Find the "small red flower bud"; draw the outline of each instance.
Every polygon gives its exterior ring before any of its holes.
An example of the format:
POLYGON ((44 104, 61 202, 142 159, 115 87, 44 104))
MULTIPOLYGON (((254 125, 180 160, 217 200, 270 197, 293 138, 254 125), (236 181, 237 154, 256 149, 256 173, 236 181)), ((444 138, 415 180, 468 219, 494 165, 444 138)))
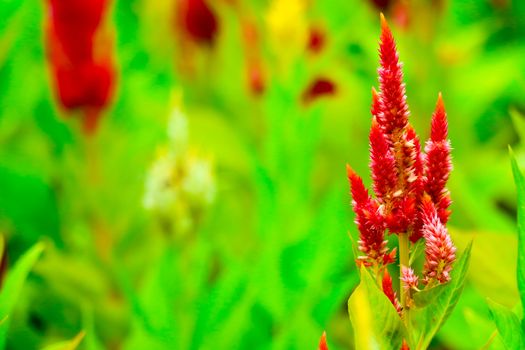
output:
POLYGON ((393 305, 398 313, 401 314, 402 308, 397 297, 396 293, 393 289, 392 283, 392 279, 387 269, 385 269, 385 270, 382 281, 382 285, 383 293, 386 295, 393 305))

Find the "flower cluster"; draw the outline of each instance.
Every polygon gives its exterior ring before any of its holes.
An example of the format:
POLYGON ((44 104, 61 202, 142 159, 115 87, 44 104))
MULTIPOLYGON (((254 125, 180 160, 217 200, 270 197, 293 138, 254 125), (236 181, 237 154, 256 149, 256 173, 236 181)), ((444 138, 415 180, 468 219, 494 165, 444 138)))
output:
POLYGON ((425 240, 426 260, 423 271, 423 284, 442 283, 449 281, 452 264, 455 260, 455 249, 445 226, 450 214, 449 207, 451 203, 450 194, 446 186, 452 166, 450 153, 451 149, 447 133, 448 128, 444 104, 440 93, 432 118, 430 138, 426 143, 423 151, 418 137, 408 120, 409 110, 406 100, 402 69, 393 35, 382 15, 381 20, 379 91, 372 89, 372 123, 369 137, 370 147, 370 165, 374 196, 369 194, 360 177, 348 165, 347 172, 351 188, 352 202, 360 235, 359 248, 363 255, 358 258, 358 263, 368 267, 374 267, 376 271, 384 271, 383 282, 383 290, 399 312, 401 309, 392 288, 391 279, 384 266, 395 261, 396 250, 389 251, 384 233, 399 235, 402 291, 402 296, 418 288, 419 279, 408 263, 411 245, 421 239, 425 240), (402 241, 406 242, 402 252, 402 241))
POLYGON ((155 214, 167 230, 182 236, 190 232, 195 228, 200 216, 213 201, 215 196, 215 185, 210 162, 194 155, 188 150, 188 132, 187 119, 178 105, 173 111, 169 121, 168 130, 169 145, 160 151, 148 174, 143 202, 144 207, 155 214))
POLYGON ((111 56, 112 52, 109 34, 102 24, 108 4, 108 0, 48 0, 49 5, 46 35, 46 43, 48 51, 50 64, 57 95, 62 107, 68 110, 82 110, 84 114, 84 126, 88 132, 94 131, 102 109, 107 105, 112 95, 115 73, 111 56))

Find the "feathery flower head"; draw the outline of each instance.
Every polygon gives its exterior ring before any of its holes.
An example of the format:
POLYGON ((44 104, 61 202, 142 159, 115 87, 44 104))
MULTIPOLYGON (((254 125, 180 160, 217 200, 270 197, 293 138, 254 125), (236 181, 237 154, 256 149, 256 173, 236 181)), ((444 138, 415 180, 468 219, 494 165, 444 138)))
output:
POLYGON ((397 312, 401 314, 402 308, 397 297, 396 293, 393 289, 392 283, 392 279, 387 269, 385 269, 385 270, 382 281, 382 288, 383 292, 388 298, 391 302, 392 304, 395 308, 397 312))
POLYGON ((384 238, 385 224, 384 218, 382 212, 382 208, 377 201, 371 198, 360 177, 347 164, 347 173, 351 187, 351 191, 353 199, 352 204, 356 217, 355 221, 360 233, 360 238, 358 242, 358 249, 366 255, 358 258, 358 262, 362 263, 366 266, 370 266, 374 264, 381 265, 385 265, 391 263, 395 260, 395 250, 388 252, 387 242, 384 238))
MULTIPOLYGON (((424 153, 416 132, 408 121, 409 113, 403 80, 402 67, 393 36, 383 16, 381 16, 379 91, 372 88, 372 103, 371 107, 372 123, 369 137, 370 147, 370 165, 374 196, 370 196, 361 179, 348 165, 347 171, 351 189, 353 209, 356 215, 355 221, 360 233, 358 249, 366 255, 359 257, 357 261, 367 266, 380 266, 395 261, 395 249, 389 252, 384 233, 407 235, 412 244, 425 237, 427 262, 425 262, 423 283, 427 284, 431 279, 442 283, 447 282, 455 255, 455 249, 444 225, 448 219, 451 200, 446 185, 452 167, 450 153, 450 142, 448 138, 446 114, 442 98, 440 93, 432 118, 430 138, 426 143, 424 153)), ((418 278, 408 266, 401 277, 407 289, 417 288, 418 278)))
POLYGON ((402 287, 407 291, 411 289, 417 289, 419 280, 418 276, 417 276, 412 268, 404 266, 402 266, 400 279, 402 283, 402 287))
POLYGON ((440 218, 443 224, 447 223, 450 213, 448 209, 451 202, 450 198, 450 194, 446 186, 452 167, 451 157, 450 153, 451 149, 450 142, 447 138, 448 130, 448 126, 445 109, 441 94, 439 94, 435 111, 432 117, 431 130, 431 135, 425 146, 426 158, 426 176, 425 191, 431 198, 435 204, 440 218))
POLYGON ((425 196, 422 203, 423 215, 423 224, 422 233, 425 239, 425 252, 426 260, 423 272, 424 278, 422 283, 427 284, 435 280, 441 283, 447 283, 450 279, 450 273, 452 265, 456 258, 456 249, 453 244, 446 228, 440 219, 436 210, 435 206, 429 196, 425 196))

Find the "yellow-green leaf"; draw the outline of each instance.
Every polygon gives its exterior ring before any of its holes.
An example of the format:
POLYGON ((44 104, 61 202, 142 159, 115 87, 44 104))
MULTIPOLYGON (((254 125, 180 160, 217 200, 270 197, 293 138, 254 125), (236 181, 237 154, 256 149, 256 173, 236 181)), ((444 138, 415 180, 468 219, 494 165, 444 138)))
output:
POLYGON ((401 319, 393 305, 380 289, 368 271, 363 267, 361 270, 361 281, 358 287, 354 291, 348 301, 348 312, 353 326, 355 343, 356 349, 367 350, 372 349, 399 350, 402 344, 403 339, 406 335, 406 331, 401 319))

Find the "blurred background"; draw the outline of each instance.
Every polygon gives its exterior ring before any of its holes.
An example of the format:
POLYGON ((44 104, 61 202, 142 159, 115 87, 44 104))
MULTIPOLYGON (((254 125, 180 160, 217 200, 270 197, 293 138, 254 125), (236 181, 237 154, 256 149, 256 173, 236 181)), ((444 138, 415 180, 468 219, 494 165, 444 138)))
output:
POLYGON ((453 202, 449 229, 460 251, 474 237, 473 253, 467 285, 458 306, 434 341, 432 349, 464 349, 503 348, 486 307, 486 297, 513 308, 518 302, 516 282, 516 200, 507 151, 510 144, 522 160, 525 126, 525 2, 518 0, 107 0, 0 1, 0 231, 5 241, 1 276, 8 279, 22 254, 39 241, 45 247, 24 284, 6 284, 0 298, 1 324, 8 334, 1 339, 8 349, 36 349, 84 335, 78 349, 315 349, 324 329, 331 349, 353 349, 352 329, 345 306, 358 279, 349 235, 357 237, 344 165, 349 162, 368 184, 368 137, 372 86, 377 86, 379 12, 385 13, 395 37, 404 67, 411 121, 422 140, 426 139, 438 92, 442 92, 448 114, 454 166, 449 184, 453 202))

